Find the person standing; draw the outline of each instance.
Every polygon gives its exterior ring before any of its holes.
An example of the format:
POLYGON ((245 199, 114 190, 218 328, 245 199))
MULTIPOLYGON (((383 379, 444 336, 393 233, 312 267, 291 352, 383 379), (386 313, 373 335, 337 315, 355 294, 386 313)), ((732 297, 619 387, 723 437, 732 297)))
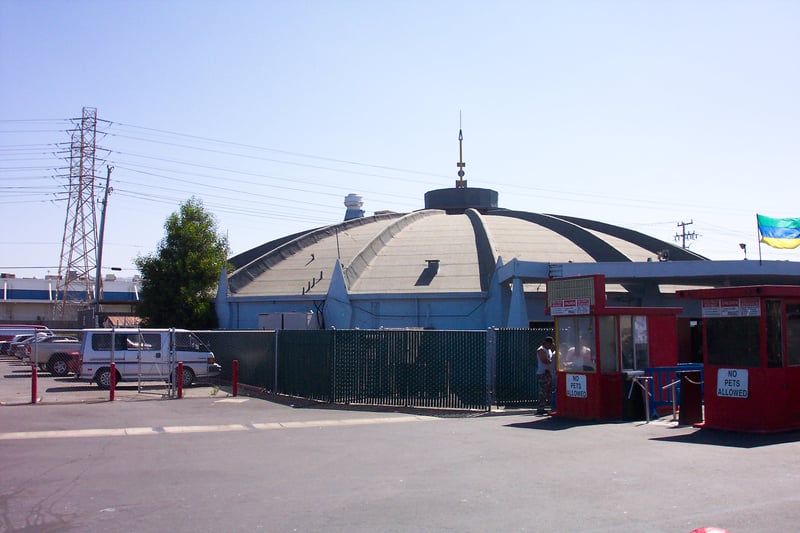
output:
POLYGON ((550 398, 553 390, 554 350, 554 341, 552 337, 546 337, 541 345, 537 350, 537 367, 536 372, 538 380, 539 389, 537 415, 541 415, 545 414, 545 406, 550 398))

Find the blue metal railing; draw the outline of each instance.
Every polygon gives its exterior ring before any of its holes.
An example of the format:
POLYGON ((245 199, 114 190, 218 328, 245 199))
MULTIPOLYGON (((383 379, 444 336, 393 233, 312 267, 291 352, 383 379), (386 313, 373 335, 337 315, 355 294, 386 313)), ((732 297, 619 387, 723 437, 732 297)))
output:
POLYGON ((650 367, 645 369, 645 374, 654 378, 649 381, 650 404, 649 402, 651 416, 656 416, 659 408, 667 406, 673 407, 673 397, 676 404, 680 398, 680 384, 677 372, 688 371, 699 371, 701 374, 700 382, 703 383, 703 364, 695 363, 685 363, 674 366, 664 367, 650 367), (668 386, 674 383, 674 386, 668 386))

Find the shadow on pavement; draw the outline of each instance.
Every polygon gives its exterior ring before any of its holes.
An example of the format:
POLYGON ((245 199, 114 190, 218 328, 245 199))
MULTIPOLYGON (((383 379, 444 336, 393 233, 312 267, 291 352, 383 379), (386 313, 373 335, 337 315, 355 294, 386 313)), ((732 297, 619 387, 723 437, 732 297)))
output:
POLYGON ((16 373, 12 374, 7 374, 3 376, 4 378, 11 379, 16 379, 23 378, 29 380, 31 379, 31 373, 28 369, 28 371, 23 372, 17 371, 13 371, 16 373))
POLYGON ((800 442, 800 431, 794 431, 782 433, 742 433, 704 428, 700 428, 696 431, 691 433, 665 437, 656 437, 650 440, 658 441, 694 444, 741 448, 745 449, 800 442))
POLYGON ((548 416, 537 416, 530 421, 510 424, 506 425, 506 427, 521 429, 532 429, 550 431, 560 431, 577 427, 584 427, 600 425, 625 424, 629 424, 632 422, 614 421, 599 421, 572 419, 556 416, 552 417, 548 416))

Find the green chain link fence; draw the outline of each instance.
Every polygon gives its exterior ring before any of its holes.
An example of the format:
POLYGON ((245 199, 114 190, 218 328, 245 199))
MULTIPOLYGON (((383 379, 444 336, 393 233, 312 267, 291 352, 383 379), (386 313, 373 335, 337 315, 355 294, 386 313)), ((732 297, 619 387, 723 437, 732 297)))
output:
POLYGON ((222 380, 230 380, 233 361, 238 360, 239 382, 270 392, 334 403, 486 410, 493 405, 516 406, 533 405, 537 397, 535 350, 545 336, 552 335, 552 329, 491 329, 486 331, 430 330, 207 331, 195 332, 210 346, 223 370, 222 380))

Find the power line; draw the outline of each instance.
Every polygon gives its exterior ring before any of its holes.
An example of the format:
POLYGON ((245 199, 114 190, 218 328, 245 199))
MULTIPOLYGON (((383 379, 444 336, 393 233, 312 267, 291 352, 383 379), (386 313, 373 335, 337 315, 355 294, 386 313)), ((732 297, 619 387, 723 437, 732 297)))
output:
MULTIPOLYGON (((98 153, 108 154, 104 163, 113 164, 119 171, 114 180, 132 193, 135 187, 157 188, 161 185, 133 180, 131 173, 186 184, 186 188, 174 187, 171 192, 193 194, 200 188, 211 191, 219 190, 244 193, 241 197, 216 196, 217 203, 228 212, 238 211, 251 198, 270 198, 288 201, 281 211, 287 214, 293 210, 299 219, 314 206, 323 206, 321 202, 305 201, 307 195, 333 196, 343 188, 340 180, 325 179, 323 171, 347 176, 367 178, 377 185, 379 180, 391 180, 395 194, 377 186, 366 190, 359 184, 357 192, 371 194, 371 200, 387 200, 394 205, 410 206, 408 211, 419 207, 419 195, 410 193, 410 187, 397 187, 396 183, 430 185, 430 179, 414 179, 411 175, 449 179, 449 175, 325 156, 237 142, 102 119, 96 119, 105 126, 97 135, 113 146, 96 147, 98 153), (204 164, 199 157, 175 157, 182 150, 219 159, 228 158, 236 162, 249 161, 280 164, 321 171, 319 178, 297 177, 233 168, 236 164, 222 165, 204 164), (170 150, 170 157, 162 157, 151 151, 138 151, 132 148, 136 143, 144 143, 170 150), (300 199, 279 198, 275 194, 258 191, 260 187, 300 194, 300 199), (160 165, 147 165, 147 161, 169 163, 177 168, 169 170, 160 165), (250 176, 259 180, 271 180, 269 185, 259 181, 237 179, 231 176, 250 176), (367 170, 374 169, 405 174, 403 178, 367 170), (216 176, 194 170, 202 169, 223 174, 216 176), (240 191, 230 187, 233 182, 246 188, 240 191), (288 157, 264 157, 266 153, 288 157), (331 164, 315 164, 308 161, 326 162, 331 164), (307 161, 291 160, 287 158, 301 158, 307 161)), ((663 198, 646 199, 552 187, 518 186, 502 181, 486 180, 487 185, 512 191, 515 198, 530 198, 534 201, 549 200, 616 207, 649 207, 663 212, 665 207, 687 208, 686 202, 664 202, 663 198)), ((64 172, 64 166, 17 165, 4 167, 21 161, 12 158, 16 154, 35 152, 42 156, 24 159, 31 162, 47 161, 47 155, 55 151, 54 159, 68 152, 61 150, 65 142, 0 145, 0 174, 18 174, 12 178, 26 179, 23 175, 39 174, 30 179, 66 180, 66 175, 44 176, 47 172, 64 172), (30 152, 15 152, 9 147, 24 147, 30 152)), ((11 127, 4 132, 62 133, 67 129, 47 129, 36 127, 42 124, 74 124, 76 119, 0 119, 0 128, 11 127)), ((743 211, 697 203, 698 211, 708 213, 745 213, 743 211)), ((138 195, 137 200, 165 203, 179 200, 163 195, 138 195)), ((64 185, 55 181, 51 191, 41 190, 43 201, 52 201, 49 195, 64 185)), ((656 222, 641 222, 642 225, 661 224, 656 222)), ((0 183, 9 183, 4 176, 0 183)))
MULTIPOLYGON (((297 152, 233 142, 188 134, 174 132, 116 122, 109 121, 109 124, 115 124, 133 128, 156 132, 209 142, 251 149, 255 150, 266 151, 299 157, 351 165, 368 167, 407 173, 429 176, 435 175, 430 173, 421 171, 360 162, 342 159, 332 158, 297 152)), ((437 175, 437 177, 450 177, 445 175, 437 175)))
MULTIPOLYGON (((298 182, 288 177, 282 177, 254 172, 249 172, 224 168, 215 168, 227 174, 235 174, 277 181, 282 183, 270 187, 289 191, 308 192, 308 188, 292 187, 283 184, 284 182, 298 182)), ((178 181, 190 183, 198 183, 193 180, 148 171, 156 171, 174 173, 173 170, 143 165, 130 164, 117 167, 133 172, 178 181), (131 168, 136 166, 146 170, 131 168)), ((320 193, 317 189, 316 193, 340 196, 341 186, 305 180, 301 183, 319 188, 334 189, 336 193, 320 193)), ((226 177, 226 182, 234 182, 249 186, 264 186, 264 182, 256 182, 226 177)), ((362 192, 372 192, 384 196, 412 200, 417 198, 413 196, 388 193, 384 191, 367 191, 362 192)), ((181 172, 180 175, 214 179, 219 179, 220 175, 213 175, 190 172, 181 172)))
MULTIPOLYGON (((422 175, 430 177, 434 176, 449 177, 444 175, 388 166, 360 162, 346 159, 326 157, 299 152, 228 141, 195 135, 107 120, 99 119, 97 121, 108 124, 109 128, 130 129, 136 131, 156 133, 164 137, 172 137, 223 146, 274 153, 341 164, 360 166, 422 175)), ((397 180, 397 177, 365 172, 355 172, 351 169, 343 169, 264 157, 176 142, 168 142, 161 139, 150 139, 109 132, 109 136, 125 139, 193 150, 208 153, 302 167, 360 176, 397 180)), ((490 183, 524 191, 522 196, 529 195, 538 199, 542 197, 541 192, 546 194, 545 198, 588 202, 608 205, 641 206, 643 200, 634 198, 621 198, 617 195, 607 195, 534 187, 520 187, 494 181, 490 183)), ((167 158, 117 150, 112 152, 115 160, 110 162, 116 166, 125 164, 123 160, 126 154, 131 157, 146 158, 179 165, 225 172, 242 172, 217 166, 205 165, 173 158, 167 158)), ((247 173, 255 176, 276 179, 290 179, 297 183, 297 178, 284 178, 256 173, 247 173)), ((303 180, 306 185, 317 187, 340 187, 303 180)), ((429 180, 412 180, 404 179, 405 184, 409 182, 429 185, 429 180)), ((382 196, 387 196, 386 191, 365 191, 361 190, 382 196)), ((647 203, 661 207, 665 205, 663 201, 647 203)), ((288 190, 310 191, 295 187, 288 190)), ((406 196, 412 201, 418 201, 417 197, 406 196)), ((397 194, 393 197, 403 197, 397 194)), ((685 207, 684 201, 680 206, 685 207)))

